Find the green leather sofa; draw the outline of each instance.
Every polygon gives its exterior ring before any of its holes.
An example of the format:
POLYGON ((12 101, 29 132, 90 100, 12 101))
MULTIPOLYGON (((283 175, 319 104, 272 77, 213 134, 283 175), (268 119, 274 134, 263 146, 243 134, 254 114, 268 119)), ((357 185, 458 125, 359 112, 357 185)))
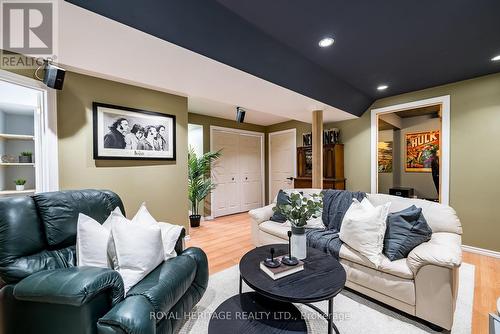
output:
POLYGON ((155 334, 175 332, 203 295, 208 284, 208 267, 206 255, 200 248, 183 249, 181 237, 175 246, 178 256, 161 264, 124 296, 123 281, 115 270, 92 267, 77 267, 75 250, 78 213, 83 213, 102 223, 117 205, 125 212, 120 198, 112 191, 81 190, 43 193, 33 196, 6 198, 0 199, 0 334, 82 334, 99 333, 155 334))

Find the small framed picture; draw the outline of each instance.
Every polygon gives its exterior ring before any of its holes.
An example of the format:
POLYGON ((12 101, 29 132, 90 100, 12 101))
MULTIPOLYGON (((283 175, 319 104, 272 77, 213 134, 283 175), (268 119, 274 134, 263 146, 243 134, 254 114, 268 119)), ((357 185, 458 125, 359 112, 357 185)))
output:
POLYGON ((303 133, 302 138, 303 136, 303 146, 311 146, 312 144, 312 134, 310 133, 303 133))
POLYGON ((175 115, 137 109, 113 105, 93 102, 93 137, 94 159, 146 160, 176 160, 176 136, 175 132, 176 124, 175 115))

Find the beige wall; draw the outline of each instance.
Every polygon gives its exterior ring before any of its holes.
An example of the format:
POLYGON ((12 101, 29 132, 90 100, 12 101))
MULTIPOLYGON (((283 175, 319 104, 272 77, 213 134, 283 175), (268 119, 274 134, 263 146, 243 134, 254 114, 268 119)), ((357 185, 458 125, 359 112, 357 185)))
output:
POLYGON ((147 202, 148 208, 157 220, 188 226, 187 215, 188 210, 187 189, 187 98, 79 74, 68 72, 65 80, 64 89, 58 93, 59 176, 61 189, 101 188, 114 190, 122 199, 129 217, 134 215, 142 202, 147 202), (175 162, 166 162, 93 160, 92 103, 93 101, 167 113, 176 115, 177 158, 175 162))

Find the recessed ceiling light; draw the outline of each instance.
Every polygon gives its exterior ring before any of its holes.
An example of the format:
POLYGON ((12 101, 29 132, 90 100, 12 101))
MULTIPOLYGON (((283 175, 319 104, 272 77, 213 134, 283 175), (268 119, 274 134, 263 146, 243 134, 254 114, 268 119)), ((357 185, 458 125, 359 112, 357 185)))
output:
POLYGON ((382 91, 386 90, 388 87, 388 85, 379 85, 377 88, 377 90, 382 91))
POLYGON ((500 55, 498 55, 492 58, 491 57, 491 61, 500 61, 500 55))
POLYGON ((330 46, 334 44, 335 40, 334 39, 330 37, 326 37, 326 38, 321 39, 318 44, 320 47, 325 48, 330 46))

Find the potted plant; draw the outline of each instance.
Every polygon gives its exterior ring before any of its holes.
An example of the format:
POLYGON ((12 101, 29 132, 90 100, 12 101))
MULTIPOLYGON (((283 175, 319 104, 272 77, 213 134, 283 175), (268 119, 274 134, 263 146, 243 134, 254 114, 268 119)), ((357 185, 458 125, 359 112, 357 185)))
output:
POLYGON ((22 163, 32 163, 32 152, 26 151, 27 152, 22 152, 20 156, 19 157, 19 162, 22 163))
POLYGON ((14 181, 14 182, 16 186, 16 191, 23 191, 26 183, 26 180, 24 179, 17 179, 15 180, 14 181))
POLYGON ((305 233, 305 227, 309 219, 319 217, 321 214, 323 205, 322 198, 322 194, 313 194, 309 196, 306 196, 298 192, 292 192, 290 195, 290 203, 278 205, 272 209, 278 211, 285 216, 287 220, 291 223, 291 229, 292 233, 291 240, 291 256, 300 259, 305 259, 307 255, 307 243, 305 233))
POLYGON ((208 152, 199 157, 196 154, 190 146, 188 156, 188 197, 191 204, 191 214, 189 217, 191 227, 198 227, 200 224, 201 215, 199 213, 199 203, 207 197, 216 186, 212 181, 210 177, 210 169, 214 161, 218 159, 222 155, 220 151, 214 152, 208 152))

